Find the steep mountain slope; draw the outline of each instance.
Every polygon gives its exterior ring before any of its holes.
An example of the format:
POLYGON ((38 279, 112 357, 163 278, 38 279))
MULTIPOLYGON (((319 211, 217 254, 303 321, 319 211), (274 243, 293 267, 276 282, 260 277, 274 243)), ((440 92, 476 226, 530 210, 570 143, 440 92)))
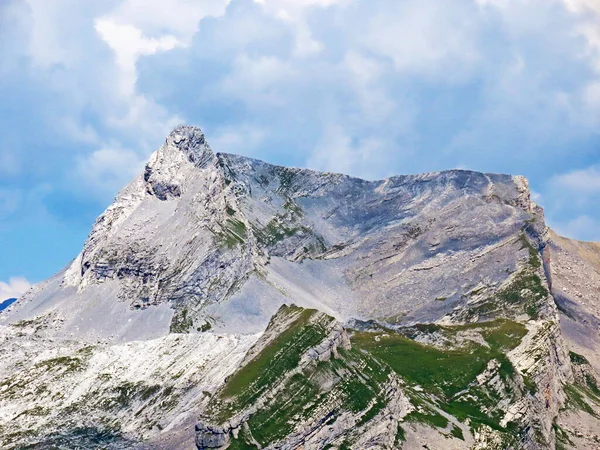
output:
POLYGON ((597 272, 595 247, 575 250, 546 229, 542 210, 532 202, 525 178, 458 170, 369 181, 341 175, 275 166, 240 156, 213 153, 199 128, 177 127, 136 178, 96 222, 82 252, 67 269, 33 289, 0 316, 0 445, 4 448, 74 448, 80 441, 82 448, 298 448, 460 448, 550 448, 570 444, 568 426, 556 422, 592 405, 595 397, 577 402, 583 380, 596 380, 595 346, 585 353, 572 335, 592 332, 597 311, 579 298, 560 297, 558 287, 572 288, 564 269, 552 256, 560 246, 566 254, 577 254, 582 267, 597 272), (582 308, 586 318, 571 326, 560 320, 554 299, 562 312, 582 308))

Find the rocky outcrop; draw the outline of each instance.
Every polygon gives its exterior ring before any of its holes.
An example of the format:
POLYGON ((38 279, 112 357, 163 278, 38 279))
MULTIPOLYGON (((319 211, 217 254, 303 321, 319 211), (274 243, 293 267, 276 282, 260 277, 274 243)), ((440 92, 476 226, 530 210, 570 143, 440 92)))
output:
POLYGON ((316 346, 308 350, 305 356, 307 361, 314 360, 322 362, 328 361, 333 357, 338 357, 338 348, 346 349, 347 350, 351 348, 350 340, 346 331, 341 324, 336 323, 332 329, 329 336, 316 346))
POLYGON ((206 450, 226 448, 230 441, 229 436, 233 429, 228 426, 214 426, 206 425, 200 422, 195 426, 196 436, 196 445, 199 450, 206 450))

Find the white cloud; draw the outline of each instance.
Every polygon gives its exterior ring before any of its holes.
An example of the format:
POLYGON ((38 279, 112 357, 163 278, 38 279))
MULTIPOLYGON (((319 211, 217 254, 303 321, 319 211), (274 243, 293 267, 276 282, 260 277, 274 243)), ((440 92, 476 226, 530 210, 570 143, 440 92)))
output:
MULTIPOLYGON (((114 195, 115 191, 115 186, 123 187, 141 172, 146 161, 134 151, 116 147, 104 147, 95 151, 89 155, 79 157, 76 167, 75 175, 78 180, 88 188, 96 195, 105 196, 114 195)), ((85 194, 89 194, 88 190, 85 194)))
POLYGON ((568 190, 571 195, 585 196, 595 194, 600 194, 600 168, 593 166, 585 169, 573 171, 553 177, 550 183, 560 190, 568 190))
POLYGON ((82 5, 76 0, 26 0, 25 3, 28 7, 26 11, 22 11, 22 18, 27 14, 27 21, 29 25, 29 35, 28 50, 34 64, 40 68, 45 69, 55 65, 62 65, 66 67, 71 67, 75 64, 81 50, 75 42, 68 42, 69 34, 85 23, 85 16, 89 16, 90 8, 82 5), (78 16, 78 23, 73 23, 72 19, 74 15, 78 16))
POLYGON ((0 281, 0 301, 10 298, 18 298, 26 292, 32 286, 25 278, 21 277, 11 277, 8 282, 4 282, 0 281))
POLYGON ((232 153, 248 155, 252 155, 264 140, 266 134, 265 130, 255 126, 245 125, 239 127, 233 127, 229 126, 220 128, 216 130, 211 134, 210 145, 215 152, 228 153, 232 153))
POLYGON ((274 105, 281 105, 283 101, 282 96, 285 91, 282 87, 282 83, 289 84, 294 76, 294 68, 285 61, 273 56, 267 56, 256 58, 252 58, 245 54, 239 54, 233 62, 231 73, 225 76, 220 87, 224 94, 258 105, 262 108, 274 105))
POLYGON ((309 27, 306 22, 306 15, 308 11, 314 8, 322 8, 334 5, 342 5, 350 2, 352 0, 254 0, 256 3, 261 4, 267 13, 287 23, 295 31, 295 44, 294 55, 298 57, 304 57, 312 55, 323 50, 323 44, 314 38, 309 27))
POLYGON ((313 169, 350 174, 368 179, 373 179, 381 177, 380 164, 389 150, 381 139, 373 138, 367 138, 359 140, 353 140, 350 134, 341 126, 336 124, 328 127, 324 135, 307 161, 307 166, 313 169))
POLYGON ((600 240, 600 218, 597 207, 600 196, 600 166, 591 166, 584 169, 574 170, 553 176, 548 181, 544 194, 544 201, 547 214, 551 226, 564 236, 584 240, 600 240))
POLYGON ((558 233, 563 236, 575 239, 590 241, 600 241, 600 221, 588 215, 581 215, 569 221, 550 224, 552 225, 550 226, 558 233))
POLYGON ((478 22, 473 18, 477 11, 466 2, 455 2, 447 4, 431 0, 422 0, 418 2, 392 2, 387 4, 387 8, 379 8, 371 15, 364 18, 365 24, 364 30, 359 39, 366 48, 375 54, 391 58, 398 72, 431 77, 452 81, 454 77, 461 77, 467 75, 480 58, 478 22))
POLYGON ((588 11, 594 11, 595 13, 600 15, 600 3, 596 0, 563 0, 568 7, 573 11, 582 13, 588 11))
POLYGON ((116 131, 124 134, 128 138, 103 143, 98 150, 78 160, 78 173, 82 182, 92 186, 94 192, 101 196, 111 195, 135 175, 157 143, 177 124, 186 121, 182 117, 156 102, 150 97, 140 93, 137 86, 138 70, 137 65, 140 58, 188 46, 197 30, 199 21, 204 17, 222 15, 230 0, 205 0, 201 2, 193 0, 125 0, 118 3, 116 7, 94 20, 94 29, 113 52, 117 69, 116 78, 116 92, 125 108, 117 112, 106 109, 105 123, 116 131))
POLYGON ((125 0, 120 2, 107 16, 109 20, 122 24, 126 24, 141 30, 146 34, 150 36, 167 31, 181 42, 187 45, 198 28, 199 21, 208 16, 221 16, 230 0, 125 0))
MULTIPOLYGON (((385 89, 380 84, 388 69, 384 63, 377 59, 353 50, 349 50, 346 54, 342 63, 338 70, 346 75, 352 85, 362 109, 362 120, 380 123, 395 113, 398 114, 396 107, 396 101, 389 96, 385 89)), ((408 111, 407 107, 404 111, 408 111)))
POLYGON ((129 24, 119 24, 110 19, 99 19, 95 21, 95 28, 101 37, 115 53, 117 64, 121 71, 120 83, 119 84, 122 95, 130 96, 135 93, 136 73, 136 63, 139 57, 143 55, 151 55, 158 52, 171 50, 182 44, 174 35, 165 35, 158 38, 149 38, 143 35, 141 30, 129 24))
POLYGON ((581 22, 577 28, 577 32, 586 39, 588 45, 584 52, 585 57, 589 58, 596 72, 597 78, 584 85, 581 90, 581 94, 582 100, 586 107, 587 119, 591 126, 600 127, 600 1, 596 0, 563 0, 569 9, 575 14, 580 16, 581 22))

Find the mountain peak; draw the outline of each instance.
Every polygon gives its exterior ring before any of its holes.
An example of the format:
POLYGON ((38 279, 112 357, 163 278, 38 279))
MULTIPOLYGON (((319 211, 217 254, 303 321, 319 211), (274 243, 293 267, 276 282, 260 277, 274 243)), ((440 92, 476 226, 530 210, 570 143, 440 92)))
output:
POLYGON ((179 125, 172 130, 166 139, 165 146, 177 149, 187 156, 190 162, 194 163, 195 165, 202 166, 215 155, 206 141, 204 132, 198 127, 186 125, 179 125))
POLYGON ((181 125, 175 128, 168 136, 163 146, 152 155, 144 170, 144 180, 146 184, 146 191, 162 200, 179 197, 182 191, 183 186, 190 172, 198 168, 205 168, 210 162, 215 160, 215 155, 207 142, 203 131, 197 127, 181 125))

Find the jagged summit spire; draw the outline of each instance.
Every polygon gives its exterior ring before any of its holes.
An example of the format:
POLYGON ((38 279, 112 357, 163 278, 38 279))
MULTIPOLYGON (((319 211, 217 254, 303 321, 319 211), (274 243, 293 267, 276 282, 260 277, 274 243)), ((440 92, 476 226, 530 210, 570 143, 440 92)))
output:
POLYGON ((152 155, 144 170, 144 180, 146 184, 146 191, 163 200, 180 196, 188 174, 198 168, 205 168, 215 159, 215 155, 206 141, 203 131, 197 127, 182 125, 175 128, 167 137, 164 145, 152 155))
POLYGON ((178 149, 188 157, 189 161, 198 166, 202 166, 214 156, 212 150, 206 141, 205 134, 199 127, 186 125, 178 125, 168 136, 166 140, 166 147, 173 147, 178 149))

